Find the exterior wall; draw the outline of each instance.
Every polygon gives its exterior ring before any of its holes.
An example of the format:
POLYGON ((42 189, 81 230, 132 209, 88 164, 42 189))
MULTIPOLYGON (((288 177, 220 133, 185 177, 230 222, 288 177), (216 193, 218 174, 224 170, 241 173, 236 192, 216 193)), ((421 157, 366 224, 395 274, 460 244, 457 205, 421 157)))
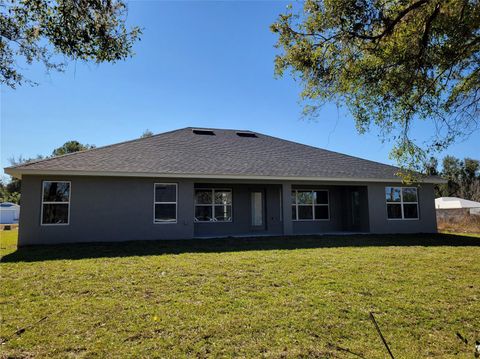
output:
POLYGON ((193 226, 195 227, 194 234, 199 237, 215 237, 230 236, 263 234, 264 235, 281 235, 283 232, 283 227, 280 209, 280 196, 281 186, 274 184, 263 185, 255 184, 202 183, 194 185, 197 188, 215 188, 232 189, 232 222, 198 222, 193 226), (263 191, 265 207, 264 210, 264 220, 265 226, 264 230, 259 230, 252 227, 251 222, 251 191, 263 191))
POLYGON ((193 182, 170 179, 105 177, 95 177, 23 176, 22 181, 22 210, 20 214, 19 237, 19 245, 64 243, 69 242, 82 242, 169 239, 184 239, 193 237, 193 182), (70 225, 41 225, 41 193, 43 180, 71 180, 70 225), (153 224, 153 201, 154 185, 156 183, 178 183, 177 223, 171 223, 153 224))
POLYGON ((206 237, 238 235, 269 235, 314 234, 355 231, 377 233, 429 233, 436 232, 436 225, 433 184, 422 184, 419 188, 419 220, 388 220, 386 210, 385 187, 390 184, 374 183, 360 185, 353 183, 313 183, 300 185, 292 182, 279 183, 266 181, 261 184, 245 181, 237 181, 233 184, 229 184, 224 181, 212 181, 146 178, 123 177, 53 176, 24 176, 22 180, 22 208, 20 212, 19 245, 78 242, 171 239, 187 239, 195 237, 206 237), (233 188, 233 221, 229 223, 194 223, 194 186, 201 187, 233 188), (56 225, 44 226, 40 225, 42 180, 60 180, 71 181, 70 221, 69 225, 56 225), (292 221, 291 188, 320 189, 328 189, 330 197, 330 221, 292 221), (153 224, 153 203, 154 183, 178 183, 177 223, 153 224), (251 226, 251 190, 265 190, 265 212, 264 217, 266 226, 264 231, 255 231, 251 226), (351 193, 354 189, 360 191, 361 201, 361 217, 360 224, 354 228, 351 224, 351 193))
POLYGON ((385 186, 401 186, 397 183, 373 183, 368 185, 368 199, 369 207, 370 229, 371 233, 437 233, 437 227, 435 209, 435 201, 434 188, 432 184, 421 184, 418 188, 418 195, 419 219, 405 220, 391 220, 387 219, 387 212, 385 194, 385 186))

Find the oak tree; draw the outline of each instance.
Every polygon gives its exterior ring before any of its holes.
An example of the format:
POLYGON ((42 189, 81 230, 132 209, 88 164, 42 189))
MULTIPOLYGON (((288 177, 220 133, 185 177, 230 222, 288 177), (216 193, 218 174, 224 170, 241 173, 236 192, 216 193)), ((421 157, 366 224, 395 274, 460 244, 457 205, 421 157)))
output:
POLYGON ((0 83, 13 88, 26 82, 35 83, 22 74, 22 68, 35 62, 42 63, 47 70, 62 70, 68 60, 78 60, 100 62, 114 62, 127 58, 133 54, 132 46, 142 32, 137 26, 127 30, 126 21, 127 9, 125 1, 121 0, 0 0, 0 83))
POLYGON ((301 97, 306 102, 305 113, 314 116, 325 102, 333 101, 342 106, 346 106, 353 116, 358 131, 362 133, 376 126, 384 140, 394 140, 391 156, 405 169, 420 169, 432 154, 445 149, 455 141, 469 135, 478 128, 480 95, 480 6, 477 0, 308 0, 300 10, 290 7, 270 28, 278 37, 277 47, 281 50, 275 60, 276 75, 283 76, 288 70, 303 83, 301 97), (434 129, 427 139, 416 137, 416 124, 421 121, 431 121, 434 129))

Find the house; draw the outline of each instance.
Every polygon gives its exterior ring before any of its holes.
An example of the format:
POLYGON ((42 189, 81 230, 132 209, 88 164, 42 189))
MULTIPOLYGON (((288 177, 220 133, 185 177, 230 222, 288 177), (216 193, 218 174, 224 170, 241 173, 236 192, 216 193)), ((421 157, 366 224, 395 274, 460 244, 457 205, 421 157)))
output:
POLYGON ((20 217, 19 245, 67 242, 175 239, 233 236, 286 235, 359 232, 364 233, 395 233, 436 232, 433 184, 444 181, 437 177, 426 177, 421 184, 405 186, 397 175, 398 168, 249 131, 185 128, 152 136, 7 168, 5 172, 22 180, 22 211, 20 217))
POLYGON ((20 210, 20 206, 14 203, 8 202, 3 202, 1 203, 0 204, 0 224, 14 224, 18 223, 20 210))

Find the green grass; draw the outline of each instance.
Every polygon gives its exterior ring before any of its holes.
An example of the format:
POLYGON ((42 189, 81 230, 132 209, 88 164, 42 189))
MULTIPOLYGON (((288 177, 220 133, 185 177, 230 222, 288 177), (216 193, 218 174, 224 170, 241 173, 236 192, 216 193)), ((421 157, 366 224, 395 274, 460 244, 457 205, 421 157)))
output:
POLYGON ((473 357, 475 340, 480 340, 480 239, 472 237, 448 235, 392 236, 310 237, 154 242, 13 248, 16 232, 0 232, 1 251, 4 256, 0 265, 1 285, 1 337, 8 341, 0 347, 0 357, 171 357, 236 357, 299 358, 324 357, 356 358, 345 349, 367 358, 388 357, 369 317, 372 310, 396 358, 442 357, 473 357), (469 340, 468 346, 457 339, 457 332, 469 340), (12 334, 20 328, 27 328, 20 336, 12 334))
POLYGON ((4 255, 8 253, 13 252, 16 250, 17 244, 18 230, 9 230, 7 231, 0 231, 0 255, 4 255))

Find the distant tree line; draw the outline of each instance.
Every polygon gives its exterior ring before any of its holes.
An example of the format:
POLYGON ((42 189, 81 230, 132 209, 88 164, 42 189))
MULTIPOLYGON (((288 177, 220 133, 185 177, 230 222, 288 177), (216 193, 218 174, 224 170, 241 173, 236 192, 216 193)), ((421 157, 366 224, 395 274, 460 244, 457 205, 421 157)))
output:
POLYGON ((469 158, 459 159, 453 156, 447 156, 443 159, 442 166, 442 170, 438 171, 438 160, 435 158, 431 158, 427 164, 425 169, 426 175, 439 175, 449 181, 448 183, 436 186, 436 197, 457 197, 480 202, 480 161, 469 158))

